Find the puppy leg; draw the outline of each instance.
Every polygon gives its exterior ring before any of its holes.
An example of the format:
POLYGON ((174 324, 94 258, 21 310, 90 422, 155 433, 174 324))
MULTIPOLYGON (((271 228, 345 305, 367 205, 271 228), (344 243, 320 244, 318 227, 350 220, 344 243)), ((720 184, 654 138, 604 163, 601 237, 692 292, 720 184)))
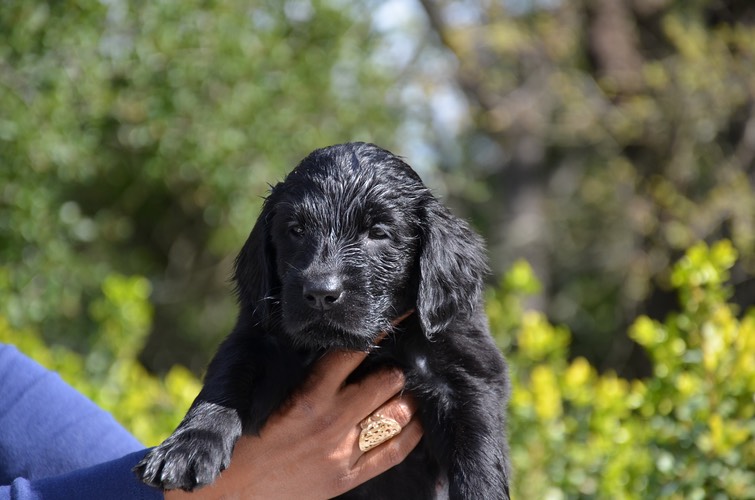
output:
MULTIPOLYGON (((203 388, 175 432, 161 444, 150 451, 134 470, 145 483, 165 489, 181 489, 189 491, 213 482, 221 471, 229 465, 234 446, 243 431, 248 431, 251 407, 260 375, 266 368, 259 361, 260 354, 264 356, 265 348, 256 341, 254 336, 239 327, 223 342, 208 368, 203 388)), ((259 416, 264 419, 270 413, 269 413, 259 416)))
POLYGON ((509 500, 509 463, 500 398, 489 389, 487 393, 480 391, 476 392, 479 398, 475 401, 466 401, 451 413, 452 420, 448 423, 452 429, 453 452, 448 474, 450 500, 469 500, 473 499, 486 500, 509 500))
POLYGON ((418 382, 419 377, 415 378, 408 376, 407 389, 416 395, 420 402, 421 417, 425 431, 424 438, 430 454, 438 459, 446 476, 449 500, 509 500, 509 460, 504 427, 504 392, 492 380, 466 376, 453 380, 436 378, 431 381, 418 382))
POLYGON ((202 401, 198 398, 174 433, 160 445, 150 451, 134 470, 145 483, 165 489, 183 489, 187 491, 212 483, 221 471, 228 467, 234 445, 241 434, 242 424, 237 410, 206 401, 202 401))

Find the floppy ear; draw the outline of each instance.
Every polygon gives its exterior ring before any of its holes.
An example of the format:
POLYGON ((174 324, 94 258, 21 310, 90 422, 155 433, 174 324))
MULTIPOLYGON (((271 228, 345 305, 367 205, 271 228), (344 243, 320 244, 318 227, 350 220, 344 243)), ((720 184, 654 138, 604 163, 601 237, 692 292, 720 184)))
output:
POLYGON ((256 316, 266 319, 269 315, 270 302, 278 285, 278 281, 275 266, 276 261, 274 248, 271 242, 270 232, 277 196, 278 186, 272 189, 271 193, 264 202, 261 212, 249 236, 235 260, 233 279, 242 309, 248 309, 256 316))
POLYGON ((466 222, 454 216, 443 206, 437 200, 433 200, 427 209, 421 242, 419 261, 420 276, 418 286, 417 310, 425 335, 431 336, 447 328, 454 320, 469 317, 480 304, 484 277, 489 271, 482 238, 470 228, 466 222))

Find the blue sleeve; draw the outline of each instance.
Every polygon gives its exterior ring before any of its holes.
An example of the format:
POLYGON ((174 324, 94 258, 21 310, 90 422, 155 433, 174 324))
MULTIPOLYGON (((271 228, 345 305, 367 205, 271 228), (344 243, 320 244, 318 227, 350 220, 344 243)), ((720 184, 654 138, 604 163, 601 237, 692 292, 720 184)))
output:
POLYGON ((0 499, 29 499, 76 498, 81 500, 107 498, 162 498, 161 492, 141 484, 130 469, 145 452, 144 447, 108 414, 67 384, 56 374, 42 367, 11 346, 0 344, 0 486, 0 499))
POLYGON ((17 478, 8 486, 0 486, 0 500, 99 500, 103 499, 114 500, 163 500, 163 495, 161 491, 146 485, 137 480, 131 469, 143 456, 147 450, 143 450, 126 455, 121 458, 59 476, 30 481, 24 478, 17 478))

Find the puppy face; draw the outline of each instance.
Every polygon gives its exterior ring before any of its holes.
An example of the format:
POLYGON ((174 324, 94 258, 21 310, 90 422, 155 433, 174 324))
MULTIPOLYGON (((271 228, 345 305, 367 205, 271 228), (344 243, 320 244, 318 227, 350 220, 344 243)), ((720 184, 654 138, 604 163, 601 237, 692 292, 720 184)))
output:
POLYGON ((259 218, 236 262, 235 276, 241 305, 267 324, 281 325, 284 333, 296 344, 311 348, 367 349, 381 332, 391 328, 391 321, 410 309, 416 308, 425 333, 429 336, 443 329, 478 306, 486 266, 482 242, 464 222, 454 217, 430 193, 413 170, 398 157, 374 145, 353 143, 316 150, 304 159, 282 182, 275 186, 266 200, 259 218))
POLYGON ((384 154, 381 162, 367 153, 377 151, 328 149, 318 151, 307 157, 276 189, 276 204, 269 236, 276 256, 275 270, 280 284, 281 319, 285 331, 299 344, 316 347, 367 348, 382 330, 389 328, 391 320, 410 307, 412 271, 417 261, 419 230, 416 223, 419 206, 415 197, 407 196, 406 190, 417 191, 419 185, 397 158, 384 154))

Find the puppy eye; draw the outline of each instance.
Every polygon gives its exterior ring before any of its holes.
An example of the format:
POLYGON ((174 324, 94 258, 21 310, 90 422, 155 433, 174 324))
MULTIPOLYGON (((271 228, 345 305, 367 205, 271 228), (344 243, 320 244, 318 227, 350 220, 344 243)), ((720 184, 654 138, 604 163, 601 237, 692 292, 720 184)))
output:
POLYGON ((288 231, 291 236, 297 238, 301 237, 304 233, 304 229, 303 226, 297 223, 290 223, 288 226, 288 231))
POLYGON ((384 226, 380 225, 376 225, 371 227, 368 233, 369 238, 378 240, 382 239, 386 239, 390 238, 390 235, 384 226))

